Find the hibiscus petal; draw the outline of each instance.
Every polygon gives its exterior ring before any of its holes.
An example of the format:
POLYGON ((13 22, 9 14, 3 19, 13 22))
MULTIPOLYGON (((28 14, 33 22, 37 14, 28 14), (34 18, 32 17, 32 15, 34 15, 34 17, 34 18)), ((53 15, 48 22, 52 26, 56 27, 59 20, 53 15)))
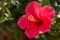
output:
POLYGON ((19 17, 18 24, 21 29, 23 29, 27 28, 27 29, 33 25, 35 24, 27 19, 27 15, 23 15, 20 19, 19 17))
POLYGON ((27 5, 25 9, 25 13, 28 15, 32 15, 36 18, 38 15, 39 17, 39 12, 41 8, 41 4, 35 1, 31 2, 27 5))
POLYGON ((39 33, 38 28, 35 26, 29 29, 27 29, 26 28, 25 33, 28 37, 28 38, 32 39, 33 38, 37 38, 35 37, 39 35, 39 33))
POLYGON ((51 26, 51 20, 48 16, 48 18, 42 18, 43 22, 43 24, 39 27, 40 31, 44 33, 50 30, 51 26))
POLYGON ((45 6, 41 9, 40 14, 41 15, 45 17, 51 17, 49 18, 53 19, 55 15, 55 10, 50 6, 45 6))

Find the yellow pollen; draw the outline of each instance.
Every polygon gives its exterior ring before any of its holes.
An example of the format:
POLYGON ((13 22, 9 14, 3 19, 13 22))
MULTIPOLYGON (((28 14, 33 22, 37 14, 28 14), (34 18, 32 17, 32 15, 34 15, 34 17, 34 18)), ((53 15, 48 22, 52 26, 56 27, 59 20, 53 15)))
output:
POLYGON ((28 18, 29 21, 35 21, 34 17, 31 15, 29 15, 28 18))

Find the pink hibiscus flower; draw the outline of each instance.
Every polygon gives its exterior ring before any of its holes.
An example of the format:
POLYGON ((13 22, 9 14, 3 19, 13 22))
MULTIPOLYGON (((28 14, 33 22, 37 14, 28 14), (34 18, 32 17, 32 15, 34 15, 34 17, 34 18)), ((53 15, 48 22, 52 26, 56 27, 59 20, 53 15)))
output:
POLYGON ((55 15, 55 10, 50 6, 46 6, 42 7, 41 4, 35 1, 30 2, 26 7, 25 10, 25 14, 21 17, 19 18, 18 23, 19 27, 23 30, 25 30, 26 37, 27 35, 29 39, 30 37, 30 39, 33 38, 34 38, 40 34, 38 33, 44 33, 50 30, 51 26, 51 22, 55 15))

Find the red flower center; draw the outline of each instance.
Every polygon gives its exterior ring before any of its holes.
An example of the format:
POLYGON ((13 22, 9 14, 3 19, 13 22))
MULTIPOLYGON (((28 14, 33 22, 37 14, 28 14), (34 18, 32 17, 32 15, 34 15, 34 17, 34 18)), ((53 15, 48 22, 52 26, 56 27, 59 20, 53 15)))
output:
POLYGON ((37 26, 41 26, 43 23, 42 19, 41 21, 40 19, 37 23, 37 26))

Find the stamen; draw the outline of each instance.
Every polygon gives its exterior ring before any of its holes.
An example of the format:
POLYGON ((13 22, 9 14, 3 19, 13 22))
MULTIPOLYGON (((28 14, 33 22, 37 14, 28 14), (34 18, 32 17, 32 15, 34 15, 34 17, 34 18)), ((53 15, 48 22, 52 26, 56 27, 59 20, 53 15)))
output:
POLYGON ((29 15, 28 18, 29 21, 36 21, 35 18, 31 15, 29 15))

